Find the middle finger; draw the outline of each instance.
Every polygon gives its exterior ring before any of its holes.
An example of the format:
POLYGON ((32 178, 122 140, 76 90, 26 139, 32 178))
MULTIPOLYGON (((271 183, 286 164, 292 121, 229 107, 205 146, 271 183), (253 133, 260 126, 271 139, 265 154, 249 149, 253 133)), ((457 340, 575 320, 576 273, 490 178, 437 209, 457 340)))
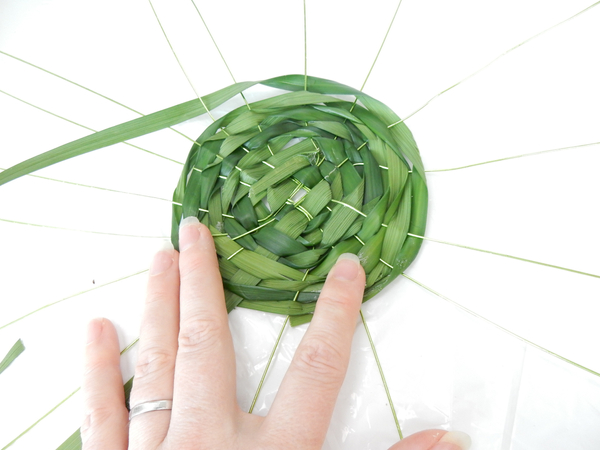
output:
POLYGON ((194 217, 183 219, 180 230, 180 273, 181 283, 179 348, 176 360, 172 428, 175 432, 199 439, 207 448, 211 448, 211 439, 223 440, 223 436, 232 435, 236 414, 239 410, 236 400, 235 379, 235 359, 232 338, 230 333, 222 283, 213 239, 209 230, 194 217))
POLYGON ((351 254, 345 254, 340 257, 328 276, 316 306, 314 317, 296 352, 265 422, 265 428, 271 431, 272 435, 286 436, 295 443, 289 447, 307 449, 320 448, 328 428, 334 406, 344 379, 350 356, 350 348, 363 295, 365 283, 365 274, 356 256, 351 254), (310 433, 303 432, 310 429, 310 433))

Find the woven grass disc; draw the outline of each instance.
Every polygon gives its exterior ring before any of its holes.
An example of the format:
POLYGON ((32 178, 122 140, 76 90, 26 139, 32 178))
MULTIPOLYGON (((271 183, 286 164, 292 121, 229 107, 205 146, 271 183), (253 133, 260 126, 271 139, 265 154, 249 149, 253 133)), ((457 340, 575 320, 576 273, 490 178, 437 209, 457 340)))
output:
POLYGON ((280 95, 239 107, 217 120, 203 132, 191 149, 174 195, 172 239, 177 249, 179 223, 183 217, 195 215, 211 229, 214 237, 229 311, 237 306, 291 316, 293 325, 309 321, 326 276, 340 254, 348 252, 358 255, 367 274, 367 284, 364 300, 368 300, 406 269, 417 255, 422 241, 408 234, 424 235, 427 209, 427 192, 423 167, 417 147, 409 130, 392 111, 380 102, 353 88, 319 78, 290 75, 260 82, 265 85, 291 91, 280 95), (335 96, 352 96, 351 102, 335 96))

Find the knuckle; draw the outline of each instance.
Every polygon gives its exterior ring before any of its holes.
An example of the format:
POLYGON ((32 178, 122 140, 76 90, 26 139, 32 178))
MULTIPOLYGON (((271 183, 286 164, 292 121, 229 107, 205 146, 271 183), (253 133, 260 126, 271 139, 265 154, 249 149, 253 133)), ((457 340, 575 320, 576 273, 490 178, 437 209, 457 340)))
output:
MULTIPOLYGON (((153 279, 149 284, 148 293, 146 297, 146 306, 151 306, 155 304, 161 304, 173 297, 172 290, 161 281, 160 283, 155 283, 153 279)), ((159 274, 159 276, 163 274, 159 274)))
POLYGON ((103 425, 115 418, 115 409, 105 406, 98 406, 87 411, 83 419, 80 431, 81 433, 81 438, 85 448, 88 447, 84 444, 88 444, 94 440, 94 436, 99 433, 103 425))
POLYGON ((296 449, 309 450, 319 450, 323 448, 323 443, 320 435, 316 434, 307 433, 299 435, 281 432, 281 429, 277 429, 270 432, 268 430, 257 438, 257 442, 252 448, 264 450, 296 449))
POLYGON ((352 298, 352 294, 344 293, 336 293, 336 295, 326 295, 319 298, 315 314, 320 316, 325 319, 331 335, 338 335, 334 331, 334 329, 340 332, 354 326, 360 307, 360 299, 356 299, 352 298))
POLYGON ((202 269, 206 263, 200 254, 193 254, 191 255, 186 255, 186 257, 181 259, 180 268, 180 276, 182 280, 187 278, 196 276, 202 273, 202 269))
POLYGON ((84 443, 89 440, 89 439, 91 428, 92 421, 90 412, 84 416, 80 429, 81 438, 83 442, 84 443))
POLYGON ((320 296, 318 302, 329 306, 338 309, 347 308, 351 301, 351 293, 348 293, 340 291, 336 291, 334 295, 329 294, 325 294, 320 296))
POLYGON ((88 378, 96 377, 100 377, 104 378, 109 375, 113 372, 118 372, 120 375, 120 367, 117 361, 116 364, 102 356, 89 358, 85 363, 85 368, 84 375, 88 378))
POLYGON ((297 368, 306 374, 311 378, 328 379, 333 381, 337 381, 344 378, 346 369, 345 359, 341 351, 333 344, 328 340, 315 338, 313 337, 300 345, 297 349, 295 359, 297 368))
POLYGON ((136 383, 146 379, 153 380, 165 374, 173 374, 175 363, 175 356, 167 349, 158 346, 155 346, 144 349, 139 355, 136 367, 135 375, 136 383))
POLYGON ((221 324, 219 320, 209 317, 200 317, 186 321, 181 324, 179 336, 179 352, 201 352, 206 349, 211 347, 216 344, 220 334, 221 324))

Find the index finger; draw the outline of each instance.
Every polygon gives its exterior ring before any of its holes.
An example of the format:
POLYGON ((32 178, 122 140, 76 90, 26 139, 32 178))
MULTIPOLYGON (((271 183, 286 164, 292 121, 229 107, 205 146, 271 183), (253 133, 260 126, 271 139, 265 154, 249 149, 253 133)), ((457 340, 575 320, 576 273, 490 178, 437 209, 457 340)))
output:
POLYGON ((271 429, 282 429, 280 435, 292 436, 298 448, 320 448, 324 440, 338 395, 345 376, 350 356, 350 348, 365 287, 365 274, 356 255, 350 254, 342 254, 328 276, 316 306, 314 317, 297 350, 264 425, 271 429))

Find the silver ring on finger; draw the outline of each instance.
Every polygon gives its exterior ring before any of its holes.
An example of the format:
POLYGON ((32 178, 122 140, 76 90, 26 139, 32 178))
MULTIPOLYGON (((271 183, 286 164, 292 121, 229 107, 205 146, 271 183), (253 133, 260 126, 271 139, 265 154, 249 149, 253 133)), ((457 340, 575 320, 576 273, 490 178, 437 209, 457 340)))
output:
POLYGON ((148 412, 166 410, 171 410, 173 404, 172 400, 155 400, 141 403, 131 408, 129 415, 129 420, 138 415, 143 414, 148 412))

